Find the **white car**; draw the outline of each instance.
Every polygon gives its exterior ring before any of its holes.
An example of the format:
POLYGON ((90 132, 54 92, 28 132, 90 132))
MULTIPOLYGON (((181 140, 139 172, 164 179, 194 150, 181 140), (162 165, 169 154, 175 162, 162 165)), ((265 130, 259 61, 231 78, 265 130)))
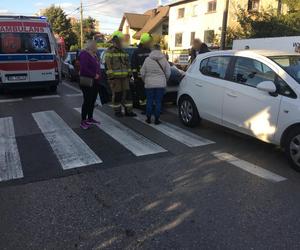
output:
POLYGON ((180 85, 178 96, 179 116, 184 125, 192 127, 196 126, 202 118, 254 137, 269 143, 279 145, 285 150, 286 154, 294 169, 300 172, 300 54, 291 54, 275 51, 256 51, 246 50, 244 51, 224 51, 212 52, 200 55, 189 68, 180 85))

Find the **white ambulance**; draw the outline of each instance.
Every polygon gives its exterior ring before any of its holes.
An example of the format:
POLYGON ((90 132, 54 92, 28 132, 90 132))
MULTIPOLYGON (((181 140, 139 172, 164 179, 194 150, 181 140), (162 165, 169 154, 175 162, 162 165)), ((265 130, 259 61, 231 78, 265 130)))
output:
POLYGON ((49 24, 45 18, 41 17, 9 16, 0 16, 0 89, 13 89, 36 88, 48 88, 52 91, 56 91, 58 85, 60 81, 59 58, 57 51, 56 41, 52 32, 49 24))

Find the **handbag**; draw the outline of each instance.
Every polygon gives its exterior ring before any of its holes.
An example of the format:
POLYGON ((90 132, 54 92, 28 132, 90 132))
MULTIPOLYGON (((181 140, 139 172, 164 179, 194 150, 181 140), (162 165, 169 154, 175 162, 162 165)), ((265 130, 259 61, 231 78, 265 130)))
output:
POLYGON ((92 87, 94 83, 94 79, 89 77, 81 76, 80 75, 80 80, 79 85, 83 87, 92 87))

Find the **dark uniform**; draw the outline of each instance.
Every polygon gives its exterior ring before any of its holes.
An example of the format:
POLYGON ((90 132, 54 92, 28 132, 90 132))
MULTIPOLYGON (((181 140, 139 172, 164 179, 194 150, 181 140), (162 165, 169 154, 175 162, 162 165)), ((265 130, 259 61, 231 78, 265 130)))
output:
POLYGON ((143 80, 141 79, 140 70, 142 67, 146 58, 148 57, 151 52, 151 48, 145 48, 141 43, 135 51, 134 51, 131 62, 131 66, 134 79, 134 89, 133 87, 132 92, 133 102, 135 107, 140 107, 145 105, 146 99, 144 84, 143 80))

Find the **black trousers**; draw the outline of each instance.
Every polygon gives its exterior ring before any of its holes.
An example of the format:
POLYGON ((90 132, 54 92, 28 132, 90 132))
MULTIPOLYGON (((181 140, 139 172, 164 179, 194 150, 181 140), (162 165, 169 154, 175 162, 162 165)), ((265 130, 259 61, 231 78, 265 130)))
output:
POLYGON ((81 116, 82 116, 82 121, 86 120, 87 118, 89 119, 93 118, 93 114, 96 100, 97 98, 99 85, 94 83, 92 87, 81 87, 81 89, 83 93, 83 100, 81 116))

